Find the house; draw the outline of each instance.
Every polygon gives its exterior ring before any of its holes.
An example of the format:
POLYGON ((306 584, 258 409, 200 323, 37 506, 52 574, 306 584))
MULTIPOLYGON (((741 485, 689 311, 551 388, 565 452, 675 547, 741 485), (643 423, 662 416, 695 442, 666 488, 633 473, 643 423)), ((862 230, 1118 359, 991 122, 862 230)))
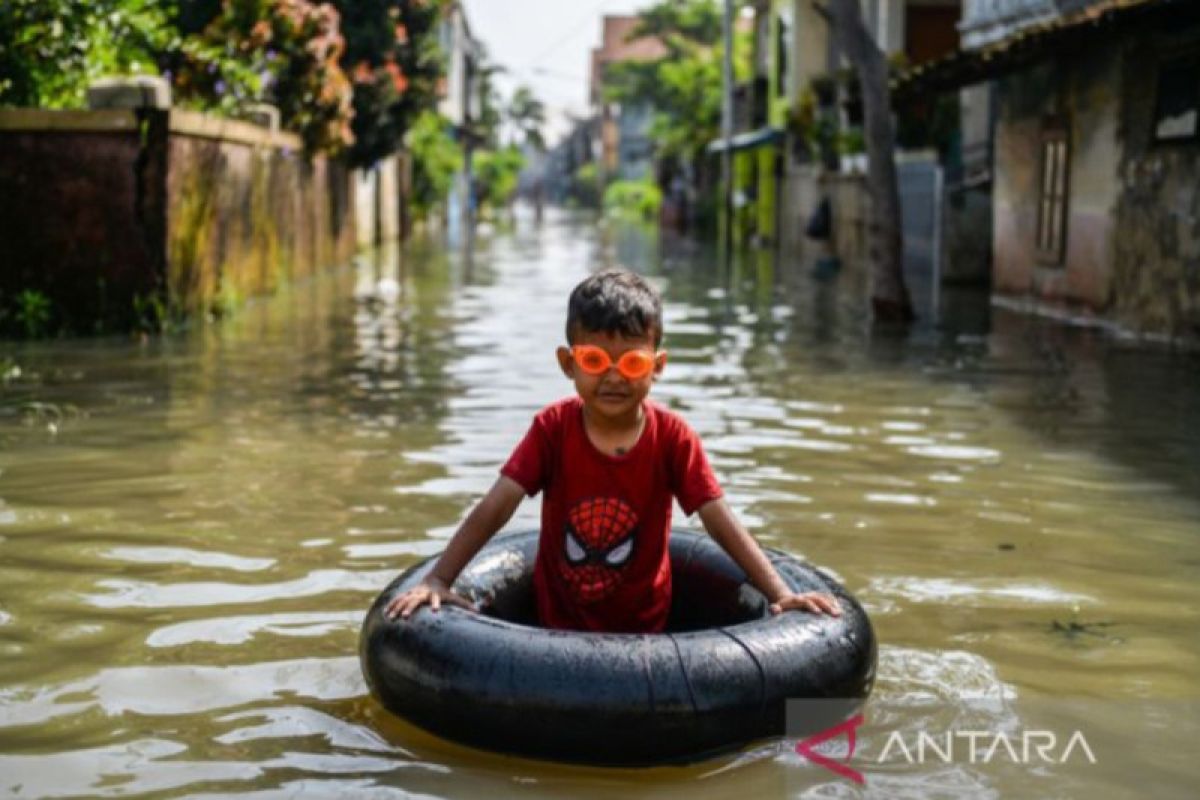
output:
POLYGON ((905 94, 957 91, 961 86, 990 84, 995 102, 991 168, 992 194, 991 278, 996 302, 1036 310, 1082 315, 1173 340, 1200 339, 1200 3, 1183 0, 968 0, 961 28, 964 46, 954 53, 909 73, 896 88, 905 94))
POLYGON ((448 120, 464 152, 464 166, 456 176, 447 201, 447 219, 452 231, 460 224, 469 224, 475 204, 471 166, 471 157, 475 142, 474 125, 480 118, 484 86, 482 78, 484 51, 481 43, 473 37, 464 6, 461 2, 451 2, 445 7, 439 29, 439 45, 445 59, 446 72, 438 103, 438 112, 448 120))
MULTIPOLYGON (((735 117, 735 238, 778 248, 790 258, 800 258, 810 249, 804 234, 807 222, 823 198, 833 201, 836 248, 845 263, 865 259, 868 205, 861 173, 864 167, 861 109, 850 67, 840 53, 824 8, 808 0, 761 0, 743 13, 753 20, 754 54, 751 80, 739 86, 735 117)), ((918 314, 935 316, 943 246, 942 216, 944 171, 957 181, 960 149, 948 144, 940 152, 926 153, 901 165, 900 174, 906 241, 905 264, 913 283, 921 285, 925 294, 918 303, 918 314)), ((961 0, 863 0, 863 20, 881 50, 896 64, 921 65, 958 50, 961 0)), ((932 110, 920 110, 918 116, 933 117, 932 110)), ((718 153, 724 146, 718 142, 709 149, 718 153)))
POLYGON ((613 180, 638 180, 651 176, 654 148, 649 134, 654 109, 646 107, 623 107, 605 99, 603 90, 605 70, 609 64, 622 61, 655 60, 667 54, 665 46, 657 39, 650 37, 633 37, 640 19, 637 15, 605 15, 602 19, 602 38, 600 46, 592 50, 589 83, 589 96, 593 116, 598 120, 600 181, 605 184, 613 180))
MULTIPOLYGON (((795 247, 806 214, 811 211, 817 177, 824 165, 815 162, 820 158, 800 144, 795 122, 798 111, 811 101, 814 85, 831 80, 846 68, 822 8, 809 0, 762 0, 742 11, 754 34, 752 79, 739 85, 735 99, 735 155, 739 203, 744 208, 735 227, 740 237, 769 245, 782 241, 795 247)), ((864 0, 863 19, 883 51, 912 65, 923 63, 955 50, 958 44, 957 24, 961 13, 961 0, 864 0)), ((847 118, 845 109, 837 109, 838 127, 849 128, 858 122, 847 118)), ((817 101, 847 106, 847 98, 832 96, 817 101)), ((718 141, 709 150, 720 153, 724 146, 718 141)))

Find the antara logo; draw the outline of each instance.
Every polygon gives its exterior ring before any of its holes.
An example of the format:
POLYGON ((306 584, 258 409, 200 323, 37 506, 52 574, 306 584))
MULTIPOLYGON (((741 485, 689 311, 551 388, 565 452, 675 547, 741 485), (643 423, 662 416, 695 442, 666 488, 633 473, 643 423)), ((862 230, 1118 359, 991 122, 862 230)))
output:
MULTIPOLYGON (((999 761, 1025 765, 1065 763, 1073 759, 1084 760, 1092 764, 1098 763, 1094 752, 1081 731, 1074 730, 1060 747, 1060 737, 1054 732, 1046 730, 1024 730, 1013 733, 973 730, 954 731, 950 730, 939 736, 924 731, 907 741, 900 731, 892 731, 887 737, 882 751, 873 762, 877 764, 903 762, 909 764, 952 763, 988 764, 999 761)), ((866 721, 861 713, 797 743, 795 749, 800 756, 859 785, 867 783, 863 773, 847 765, 856 752, 857 730, 866 721), (847 742, 847 753, 839 759, 818 752, 816 748, 845 734, 847 742)))

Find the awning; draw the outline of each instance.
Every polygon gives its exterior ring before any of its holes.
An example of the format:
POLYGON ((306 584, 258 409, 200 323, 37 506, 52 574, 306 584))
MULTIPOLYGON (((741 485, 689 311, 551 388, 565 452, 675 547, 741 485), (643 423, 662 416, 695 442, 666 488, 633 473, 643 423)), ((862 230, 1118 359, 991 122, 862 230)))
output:
POLYGON ((1088 39, 1102 31, 1111 31, 1118 26, 1127 27, 1136 21, 1171 14, 1173 22, 1185 14, 1192 20, 1200 18, 1200 4, 1191 0, 1101 0, 1074 12, 1064 14, 1020 29, 1007 38, 978 48, 958 50, 939 59, 916 66, 894 77, 891 82, 891 93, 898 99, 910 98, 915 95, 948 91, 1010 74, 1059 52, 1088 43, 1088 39))
MULTIPOLYGON (((738 134, 732 137, 730 149, 735 152, 748 149, 776 144, 783 141, 785 137, 785 133, 783 129, 772 127, 765 127, 757 130, 738 134)), ((724 152, 726 148, 726 143, 724 139, 717 139, 710 142, 706 148, 708 153, 713 154, 724 152)))

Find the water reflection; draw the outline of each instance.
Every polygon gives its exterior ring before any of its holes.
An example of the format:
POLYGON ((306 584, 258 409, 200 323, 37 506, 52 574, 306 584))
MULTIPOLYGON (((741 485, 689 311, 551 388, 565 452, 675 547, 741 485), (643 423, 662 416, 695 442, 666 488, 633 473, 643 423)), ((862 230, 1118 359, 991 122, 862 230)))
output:
MULTIPOLYGON (((944 701, 943 718, 913 710, 909 722, 1009 725, 1041 697, 1071 694, 1118 698, 1194 695, 1200 658, 1197 532, 1200 528, 1200 381, 1194 360, 991 308, 976 292, 947 296, 941 327, 923 326, 904 339, 872 334, 859 295, 861 275, 814 280, 810 266, 753 253, 724 263, 695 242, 555 215, 447 249, 430 240, 362 256, 356 264, 257 304, 219 325, 144 343, 115 340, 13 345, 0 361, 0 744, 0 794, 24 797, 127 794, 430 796, 842 796, 849 792, 776 743, 697 767, 636 772, 580 770, 501 758, 441 743, 389 716, 366 697, 355 654, 358 623, 370 600, 397 570, 438 550, 541 406, 571 391, 555 360, 569 290, 593 269, 620 263, 642 271, 663 289, 670 365, 654 396, 684 414, 702 436, 732 504, 762 540, 825 564, 863 598, 883 640, 877 697, 888 704, 931 696, 944 701), (964 698, 1006 698, 988 717, 964 698)), ((1028 776, 946 768, 921 775, 882 772, 875 786, 888 796, 920 796, 932 790, 1009 796, 1028 776)), ((1105 783, 1086 773, 1058 770, 1067 787, 1103 796, 1105 783)), ((528 501, 513 524, 536 525, 539 505, 528 501)))

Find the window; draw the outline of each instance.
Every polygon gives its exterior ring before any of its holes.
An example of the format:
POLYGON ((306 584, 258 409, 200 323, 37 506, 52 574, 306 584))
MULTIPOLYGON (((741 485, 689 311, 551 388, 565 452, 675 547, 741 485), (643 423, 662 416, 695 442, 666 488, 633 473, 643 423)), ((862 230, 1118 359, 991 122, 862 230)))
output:
POLYGON ((1068 143, 1066 127, 1047 127, 1042 136, 1039 190, 1037 213, 1037 250, 1039 258, 1045 263, 1059 265, 1063 260, 1067 217, 1068 159, 1068 143))
POLYGON ((1193 54, 1186 57, 1175 58, 1164 62, 1159 68, 1154 121, 1153 138, 1155 142, 1169 142, 1196 139, 1200 129, 1200 55, 1193 54))

